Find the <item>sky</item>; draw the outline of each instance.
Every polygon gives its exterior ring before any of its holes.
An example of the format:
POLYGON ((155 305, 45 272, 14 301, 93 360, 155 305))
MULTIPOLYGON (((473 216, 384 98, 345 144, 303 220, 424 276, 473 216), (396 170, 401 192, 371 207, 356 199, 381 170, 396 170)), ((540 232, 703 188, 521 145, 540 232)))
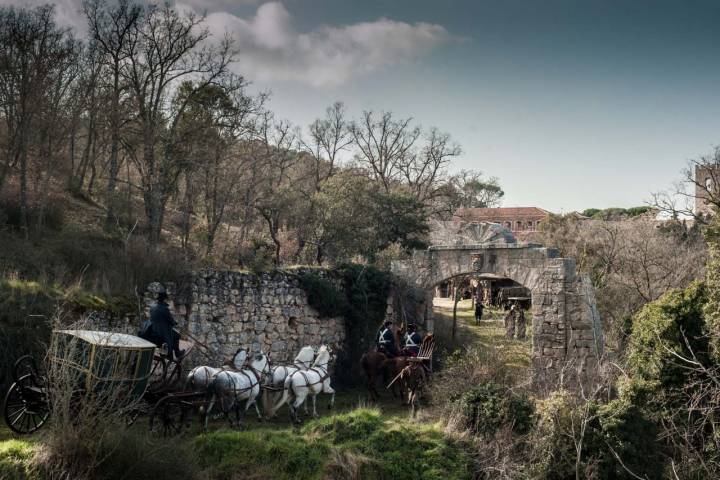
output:
MULTIPOLYGON (((506 193, 503 206, 538 206, 555 212, 643 205, 653 193, 669 188, 689 160, 710 152, 720 141, 720 28, 720 1, 611 0, 285 0, 179 0, 175 6, 207 14, 207 26, 216 37, 228 32, 236 38, 240 53, 234 68, 249 80, 254 91, 272 91, 270 108, 280 117, 306 126, 336 100, 343 101, 353 117, 365 110, 390 110, 400 117, 412 117, 424 127, 434 126, 449 134, 462 146, 463 155, 453 163, 453 169, 473 169, 498 178, 506 193)), ((81 36, 85 30, 79 0, 57 0, 58 22, 76 29, 81 36)), ((0 4, 40 4, 48 0, 0 0, 0 4)))

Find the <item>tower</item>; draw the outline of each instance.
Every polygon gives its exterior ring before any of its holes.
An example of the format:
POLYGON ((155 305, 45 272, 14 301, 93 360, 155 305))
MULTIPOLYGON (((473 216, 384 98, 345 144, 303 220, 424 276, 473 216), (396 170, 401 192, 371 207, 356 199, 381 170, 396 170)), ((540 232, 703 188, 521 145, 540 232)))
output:
POLYGON ((710 165, 695 165, 695 215, 708 215, 712 213, 712 205, 709 201, 710 195, 717 201, 717 186, 720 179, 720 165, 714 164, 710 165))

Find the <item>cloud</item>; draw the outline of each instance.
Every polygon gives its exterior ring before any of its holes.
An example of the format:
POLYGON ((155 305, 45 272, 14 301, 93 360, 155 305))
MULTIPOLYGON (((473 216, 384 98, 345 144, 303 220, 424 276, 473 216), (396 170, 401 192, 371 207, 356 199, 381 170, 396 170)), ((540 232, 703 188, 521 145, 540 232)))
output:
MULTIPOLYGON (((318 87, 341 85, 355 78, 401 64, 417 60, 449 40, 451 36, 443 26, 423 22, 409 23, 382 18, 375 21, 336 26, 325 25, 306 32, 298 32, 294 29, 292 16, 282 3, 275 1, 260 4, 253 17, 243 18, 227 11, 234 6, 258 4, 261 0, 180 0, 175 3, 176 9, 207 13, 206 24, 215 38, 220 38, 227 32, 236 38, 239 51, 236 69, 248 79, 258 82, 281 81, 297 82, 318 87)), ((56 7, 56 20, 60 26, 73 28, 80 37, 87 33, 87 25, 82 10, 82 0, 52 0, 56 7)), ((0 0, 0 4, 33 7, 45 3, 49 0, 0 0)))
POLYGON ((82 11, 82 0, 0 0, 0 6, 7 5, 18 7, 32 8, 50 3, 55 5, 55 20, 58 26, 65 28, 71 28, 75 34, 82 36, 87 32, 87 21, 82 11))
POLYGON ((254 17, 247 19, 225 12, 216 12, 208 15, 207 24, 214 36, 222 36, 226 31, 236 38, 239 50, 238 61, 238 70, 249 79, 256 81, 295 81, 318 87, 340 85, 356 77, 420 58, 450 39, 449 32, 440 25, 420 22, 412 24, 384 18, 373 21, 340 26, 323 26, 308 32, 296 32, 293 27, 291 15, 280 2, 269 2, 260 5, 254 17))

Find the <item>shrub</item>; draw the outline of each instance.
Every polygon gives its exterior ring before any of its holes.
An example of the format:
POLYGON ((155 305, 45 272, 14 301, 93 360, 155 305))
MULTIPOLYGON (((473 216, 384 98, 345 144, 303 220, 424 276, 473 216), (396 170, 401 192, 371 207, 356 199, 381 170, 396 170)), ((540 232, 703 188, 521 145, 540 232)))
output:
POLYGON ((525 397, 519 396, 503 386, 490 382, 477 385, 463 394, 457 402, 465 422, 465 426, 475 433, 491 435, 498 431, 502 426, 510 426, 514 432, 521 434, 527 433, 533 425, 533 419, 534 407, 531 401, 525 397))
POLYGON ((670 291, 657 300, 648 304, 635 316, 628 351, 628 364, 631 376, 660 391, 666 391, 684 385, 690 371, 678 361, 673 352, 692 358, 692 354, 689 349, 688 345, 701 361, 707 361, 709 344, 705 332, 705 324, 703 308, 707 300, 706 288, 703 282, 694 282, 687 289, 670 291))
POLYGON ((302 272, 299 276, 301 286, 306 292, 309 305, 315 309, 321 318, 327 318, 341 316, 347 311, 347 303, 343 293, 329 280, 316 273, 302 272))
POLYGON ((602 407, 593 402, 579 402, 566 392, 557 392, 538 404, 538 428, 533 433, 530 443, 532 447, 532 478, 552 480, 568 480, 576 478, 613 479, 634 479, 636 474, 642 478, 661 478, 664 468, 658 437, 658 426, 647 417, 640 407, 624 400, 615 400, 602 407))

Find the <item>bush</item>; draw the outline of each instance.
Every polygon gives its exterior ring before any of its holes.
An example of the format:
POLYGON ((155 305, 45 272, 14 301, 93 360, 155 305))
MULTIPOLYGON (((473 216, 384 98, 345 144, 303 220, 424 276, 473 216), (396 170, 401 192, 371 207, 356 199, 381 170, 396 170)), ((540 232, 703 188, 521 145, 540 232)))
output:
POLYGON ((519 396, 503 386, 490 382, 486 382, 478 385, 463 394, 457 402, 465 422, 465 427, 477 434, 491 435, 497 432, 502 426, 510 426, 513 431, 519 434, 525 434, 530 430, 533 424, 534 407, 531 401, 525 397, 519 396))
POLYGON ((343 293, 329 280, 316 273, 302 272, 299 276, 301 286, 306 292, 309 305, 315 309, 321 318, 328 318, 342 316, 347 310, 347 303, 343 293))
POLYGON ((657 392, 670 390, 682 386, 689 376, 689 370, 679 362, 672 352, 691 358, 692 354, 688 348, 688 344, 700 361, 707 362, 709 345, 705 332, 705 324, 703 308, 707 300, 707 292, 703 282, 694 282, 687 289, 670 291, 657 300, 648 304, 635 316, 628 351, 629 374, 635 379, 643 381, 657 392))
POLYGON ((634 479, 636 474, 643 478, 661 478, 664 470, 664 464, 658 439, 658 426, 650 420, 640 407, 624 400, 615 400, 602 407, 593 402, 577 402, 566 392, 556 392, 538 405, 538 428, 533 433, 530 443, 532 447, 532 478, 551 480, 569 480, 577 478, 606 479, 634 479), (578 460, 578 447, 580 447, 580 457, 578 460))
MULTIPOLYGON (((26 209, 27 221, 30 227, 41 225, 43 228, 58 231, 62 228, 65 223, 65 217, 64 212, 66 207, 61 198, 50 198, 47 203, 43 208, 35 204, 29 204, 26 209)), ((13 229, 18 229, 21 225, 21 211, 19 198, 15 195, 11 196, 7 195, 0 198, 0 225, 4 225, 13 229)))

